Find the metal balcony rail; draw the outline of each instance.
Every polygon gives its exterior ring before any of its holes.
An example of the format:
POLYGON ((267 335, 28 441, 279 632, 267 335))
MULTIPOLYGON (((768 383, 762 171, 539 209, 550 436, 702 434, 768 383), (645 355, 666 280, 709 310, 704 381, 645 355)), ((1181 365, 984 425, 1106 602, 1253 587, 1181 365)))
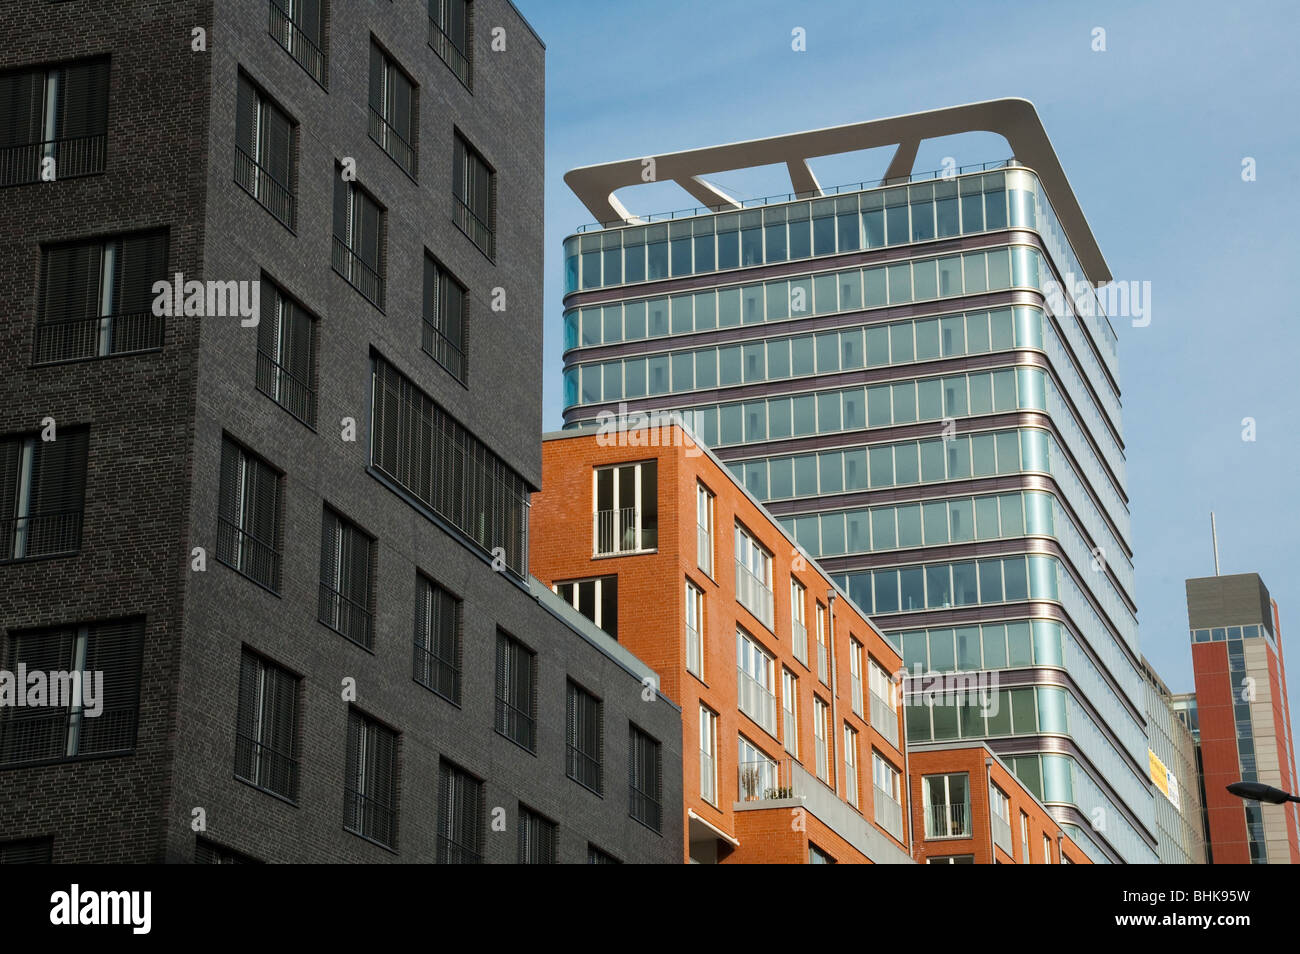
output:
POLYGON ((567 774, 572 778, 593 791, 601 792, 601 766, 599 762, 587 753, 570 744, 566 744, 566 762, 567 774))
POLYGON ((428 23, 428 44, 467 88, 471 88, 471 69, 469 60, 444 31, 435 19, 430 17, 428 23))
POLYGON ((414 179, 416 175, 416 147, 404 137, 377 111, 372 106, 369 111, 369 136, 404 170, 414 179))
POLYGON ((295 417, 314 428, 316 424, 316 393, 309 383, 299 378, 278 362, 267 352, 259 350, 257 365, 257 387, 283 407, 295 417))
POLYGON ((795 657, 801 661, 806 662, 808 654, 807 647, 807 627, 800 621, 794 618, 792 626, 792 644, 795 657))
POLYGON ((860 716, 864 714, 863 705, 864 701, 862 680, 860 675, 851 675, 851 697, 852 711, 860 716))
POLYGON ((702 668, 696 666, 696 662, 701 659, 701 642, 699 630, 688 625, 686 629, 687 643, 687 658, 691 666, 697 668, 702 668))
POLYGON ((366 606, 345 596, 327 584, 321 582, 319 592, 319 620, 352 641, 368 648, 372 645, 372 615, 366 606))
POLYGON ((774 605, 772 589, 761 580, 741 561, 737 560, 735 564, 736 570, 736 580, 737 600, 744 606, 761 622, 771 630, 773 623, 774 605))
POLYGON ((642 791, 634 785, 629 785, 630 799, 630 816, 656 831, 660 830, 662 823, 662 805, 650 794, 642 791))
POLYGON ((776 735, 776 702, 774 693, 762 685, 742 669, 738 668, 738 703, 740 710, 771 734, 776 735))
POLYGON ((496 698, 496 722, 498 729, 509 738, 531 751, 535 748, 535 722, 530 713, 516 707, 505 700, 496 698))
POLYGON ((700 756, 701 797, 711 804, 716 804, 717 795, 716 788, 716 765, 714 757, 701 748, 700 756))
POLYGON ((13 146, 0 150, 0 187, 26 184, 44 181, 45 159, 53 159, 50 181, 55 181, 103 173, 106 166, 106 133, 88 136, 61 138, 13 146))
POLYGON ((638 508, 634 507, 600 510, 595 512, 594 517, 597 555, 606 555, 637 552, 640 548, 637 539, 638 508))
POLYGON ((829 768, 827 750, 827 744, 825 738, 815 738, 815 764, 817 778, 825 783, 829 784, 829 768))
POLYGON ((791 759, 784 759, 777 761, 765 759, 761 760, 740 762, 738 766, 738 801, 756 801, 777 800, 797 797, 796 786, 791 759))
POLYGON ((104 357, 160 349, 163 344, 163 318, 146 311, 95 317, 39 321, 36 328, 36 351, 35 362, 39 364, 104 357))
POLYGON ((396 814, 393 808, 371 797, 347 788, 345 792, 345 828, 382 844, 391 846, 395 828, 396 814))
POLYGON ((83 512, 80 508, 32 514, 22 517, 0 521, 0 563, 51 555, 76 552, 80 546, 83 512))
POLYGON ((969 806, 965 803, 954 803, 950 804, 930 804, 926 811, 925 833, 927 838, 944 838, 969 836, 971 834, 969 806))
POLYGON ((218 519, 218 559, 226 563, 238 572, 274 591, 279 591, 281 555, 277 549, 253 536, 229 520, 218 519))
POLYGON ((1012 835, 1010 825, 1006 818, 994 813, 992 817, 992 836, 994 844, 1003 849, 1008 855, 1012 855, 1012 835))
MULTIPOLYGON (((908 175, 821 188, 818 192, 795 192, 748 199, 738 201, 741 208, 750 208, 859 192, 886 186, 902 185, 1016 166, 1015 157, 1007 159, 964 165, 951 170, 942 169, 911 173, 908 175)), ((688 209, 634 216, 603 223, 589 223, 578 228, 578 233, 685 218, 691 218, 699 215, 735 211, 736 207, 729 203, 713 206, 698 206, 688 209)))
POLYGON ((454 209, 454 222, 489 258, 495 258, 495 229, 478 216, 460 196, 456 196, 456 203, 454 209))
POLYGON ((437 653, 429 650, 417 643, 414 647, 413 667, 416 681, 449 699, 457 702, 459 674, 454 661, 445 659, 437 653))
POLYGON ((874 815, 876 823, 896 838, 901 841, 903 835, 902 808, 899 802, 888 792, 878 786, 874 786, 874 815))
POLYGON ((365 297, 382 309, 384 299, 384 282, 378 271, 366 263, 338 237, 333 236, 332 268, 365 297))
POLYGON ((899 743, 898 723, 896 711, 891 709, 886 701, 875 692, 870 692, 870 724, 892 745, 897 747, 899 743))
POLYGON ((829 685, 829 665, 828 646, 819 640, 817 644, 817 654, 818 674, 820 681, 824 684, 829 685))
POLYGON ((237 736, 236 753, 236 776, 254 785, 289 799, 294 800, 298 792, 299 762, 288 754, 278 751, 250 737, 241 734, 237 736))
POLYGON ((98 717, 87 718, 82 711, 63 708, 0 708, 0 765, 7 765, 58 760, 78 755, 99 754, 128 750, 133 746, 136 732, 137 708, 134 702, 128 706, 105 706, 98 717))
POLYGON ((465 846, 445 835, 439 834, 438 839, 438 864, 483 864, 483 856, 471 847, 465 846))
POLYGON ((276 218, 291 229, 295 229, 295 197, 288 185, 279 181, 240 146, 235 146, 234 181, 276 218))
POLYGON ((856 767, 846 763, 844 766, 845 792, 845 800, 854 807, 858 807, 858 779, 856 767))
POLYGON ((459 381, 464 381, 466 365, 465 354, 458 344, 450 338, 429 318, 425 317, 423 323, 423 333, 422 348, 459 381))
POLYGON ((713 572, 713 550, 712 535, 706 527, 697 525, 697 563, 704 572, 711 576, 713 572))
POLYGON ((273 38, 322 86, 326 85, 326 66, 324 53, 289 16, 279 4, 278 0, 271 0, 269 31, 273 38))

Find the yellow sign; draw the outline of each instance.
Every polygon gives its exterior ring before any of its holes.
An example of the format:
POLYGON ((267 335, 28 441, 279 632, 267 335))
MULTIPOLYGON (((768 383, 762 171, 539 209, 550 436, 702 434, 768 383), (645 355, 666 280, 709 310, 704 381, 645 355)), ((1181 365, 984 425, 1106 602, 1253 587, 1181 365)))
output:
POLYGON ((1180 805, 1179 790, 1177 780, 1155 753, 1148 749, 1150 776, 1156 786, 1175 807, 1181 810, 1180 805))

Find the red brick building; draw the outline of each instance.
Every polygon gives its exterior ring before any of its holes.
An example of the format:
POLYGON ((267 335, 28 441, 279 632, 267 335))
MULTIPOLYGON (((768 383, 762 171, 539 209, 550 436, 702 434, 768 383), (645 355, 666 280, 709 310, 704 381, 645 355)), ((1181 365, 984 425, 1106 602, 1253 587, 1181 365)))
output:
POLYGON ((1007 766, 981 740, 961 743, 925 744, 909 748, 912 827, 916 860, 921 863, 1024 864, 1091 864, 1090 859, 1061 828, 1043 804, 1021 784, 1007 766))
POLYGON ((656 427, 570 431, 549 435, 543 446, 543 490, 532 498, 530 563, 531 571, 660 674, 662 692, 683 708, 685 860, 708 863, 908 862, 904 738, 892 677, 902 664, 897 652, 717 459, 676 423, 656 427))

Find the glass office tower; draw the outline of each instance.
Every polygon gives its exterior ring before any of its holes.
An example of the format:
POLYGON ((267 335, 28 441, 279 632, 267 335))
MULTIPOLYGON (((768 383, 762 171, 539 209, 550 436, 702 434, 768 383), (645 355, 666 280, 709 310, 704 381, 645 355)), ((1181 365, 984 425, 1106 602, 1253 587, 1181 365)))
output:
MULTIPOLYGON (((565 240, 565 427, 594 422, 603 413, 675 409, 895 643, 910 673, 981 672, 996 686, 997 706, 946 705, 909 697, 909 740, 986 739, 1096 862, 1155 862, 1156 854, 1127 506, 1115 334, 1095 295, 1075 283, 1111 278, 1048 145, 1033 169, 1026 157, 928 176, 903 172, 887 181, 788 196, 588 227, 565 240)), ((862 129, 865 138, 899 143, 935 116, 931 136, 955 109, 661 157, 658 163, 697 196, 702 172, 772 161, 772 143, 784 150, 797 188, 804 157, 827 154, 825 137, 862 129)), ((574 170, 566 179, 579 195, 608 194, 627 162, 574 170)), ((607 207, 584 198, 597 215, 607 207)))

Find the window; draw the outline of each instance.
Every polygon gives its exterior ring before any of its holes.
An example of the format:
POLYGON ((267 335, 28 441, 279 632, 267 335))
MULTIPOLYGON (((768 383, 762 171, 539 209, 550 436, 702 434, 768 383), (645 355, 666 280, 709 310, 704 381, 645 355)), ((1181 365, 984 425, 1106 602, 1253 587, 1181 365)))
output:
POLYGON ((617 575, 612 575, 593 579, 555 583, 551 589, 580 613, 609 635, 617 640, 618 624, 617 575))
POLYGON ((217 558, 221 562, 273 592, 279 592, 281 564, 281 476, 266 463, 226 437, 222 447, 217 558))
POLYGON ((1026 813, 1021 812, 1020 817, 1022 864, 1030 864, 1029 832, 1029 820, 1026 813))
POLYGON ((716 728, 717 722, 716 714, 706 707, 700 706, 700 777, 701 797, 710 804, 717 805, 717 764, 716 760, 717 742, 716 728))
POLYGON ((101 173, 105 170, 109 81, 109 60, 100 59, 45 68, 16 70, 0 74, 0 187, 71 178, 101 173))
POLYGON ((818 675, 821 682, 826 686, 830 685, 828 638, 827 627, 827 610, 819 600, 816 604, 816 626, 815 635, 817 646, 818 675))
POLYGON ((942 838, 965 837, 971 835, 969 777, 966 773, 925 776, 922 783, 926 838, 942 838))
POLYGON ((462 601, 436 583, 417 573, 413 674, 416 681, 459 706, 461 701, 462 669, 462 601))
POLYGON ((453 189, 456 201, 454 219, 457 225, 490 259, 495 258, 496 174, 477 151, 457 132, 454 143, 453 189))
POLYGON ((688 581, 685 585, 686 631, 686 662, 687 670, 698 678, 703 679, 703 633, 704 597, 702 591, 688 581))
POLYGON ((748 716, 756 723, 775 737, 776 731, 776 716, 774 686, 774 659, 745 633, 737 630, 738 703, 740 711, 748 716))
POLYGON ((862 675, 862 665, 863 647, 857 640, 850 637, 850 670, 852 711, 861 718, 864 713, 862 675))
POLYGON ((271 0, 269 33, 322 88, 327 85, 327 61, 325 24, 327 17, 327 0, 271 0))
POLYGON ((1052 864, 1052 849, 1050 837, 1045 833, 1043 836, 1043 864, 1052 864))
POLYGON ((398 734, 354 709, 348 711, 345 792, 345 829, 389 848, 396 848, 397 826, 397 760, 398 734))
POLYGON ((711 577, 713 573, 713 542, 714 496, 701 484, 697 484, 696 502, 697 506, 697 563, 700 569, 711 577))
POLYGON ((58 691, 44 705, 0 707, 0 765, 69 760, 82 756, 129 752, 135 748, 144 624, 143 619, 76 625, 9 633, 6 669, 12 674, 24 669, 29 673, 82 673, 81 677, 66 684, 53 680, 58 691), (88 688, 82 680, 97 672, 103 672, 103 687, 94 701, 86 698, 88 688))
POLYGON ((234 181, 285 226, 292 230, 296 224, 296 197, 297 125, 241 71, 237 83, 236 131, 234 181))
POLYGON ((257 388, 309 427, 315 428, 317 411, 317 361, 318 325, 315 317, 290 298, 263 274, 260 286, 262 296, 258 329, 256 381, 257 388))
POLYGON ((418 89, 410 77, 397 65, 393 59, 372 40, 370 50, 369 135, 413 180, 417 174, 418 140, 418 89))
POLYGON ((789 669, 782 668, 782 698, 783 720, 782 734, 785 751, 797 758, 798 754, 798 682, 796 677, 789 669))
POLYGON ((804 586, 792 578, 791 585, 792 627, 793 633, 792 637, 793 653, 795 658, 807 665, 806 599, 806 591, 804 586))
POLYGON ((332 268, 365 297, 382 310, 384 306, 384 273, 386 249, 386 213, 369 194, 354 181, 344 180, 341 166, 336 166, 334 185, 334 230, 332 250, 332 268))
POLYGON ((53 850, 53 837, 16 840, 0 842, 0 864, 48 864, 52 862, 53 850))
POLYGON ((485 814, 483 786, 482 782, 450 763, 441 760, 439 772, 439 800, 437 864, 478 864, 483 862, 483 836, 485 814))
POLYGON ((518 860, 520 864, 557 864, 558 825, 520 804, 519 812, 519 843, 518 860))
POLYGON ((490 556, 498 546, 505 553, 506 568, 518 578, 526 576, 528 486, 520 476, 380 356, 373 359, 371 464, 490 556))
POLYGON ((618 859, 594 845, 589 843, 588 846, 588 864, 618 864, 622 863, 618 859))
POLYGON ((822 781, 830 785, 828 765, 828 731, 829 707, 820 697, 814 696, 813 705, 813 722, 815 746, 816 775, 822 781))
POLYGON ((895 689, 891 676, 873 660, 869 660, 870 724, 888 741, 897 748, 899 736, 895 689))
POLYGON ((817 846, 809 842, 809 864, 837 864, 836 860, 817 846))
POLYGON ((738 523, 735 528, 736 589, 738 602, 745 607, 766 627, 772 629, 774 604, 771 582, 772 559, 770 553, 764 548, 738 523))
POLYGON ((571 681, 567 685, 566 754, 566 774, 580 784, 598 794, 603 794, 603 706, 601 701, 571 681))
POLYGON ((327 507, 324 511, 322 523, 321 568, 318 615, 320 622, 367 649, 373 647, 374 579, 375 540, 356 526, 327 507))
POLYGON ((426 253, 424 260, 423 322, 422 348, 460 382, 465 384, 467 369, 468 291, 447 270, 426 253))
POLYGON ((286 670, 245 649, 241 653, 235 769, 236 777, 266 791, 292 801, 297 801, 299 771, 298 754, 298 703, 300 680, 286 670))
POLYGON ((226 847, 203 837, 196 835, 195 846, 195 864, 261 864, 259 860, 250 856, 226 847))
POLYGON ((55 440, 45 441, 37 434, 0 438, 0 563, 75 552, 80 549, 87 473, 88 430, 84 429, 55 429, 55 440))
POLYGON ((847 802, 855 807, 859 807, 858 788, 858 733, 846 724, 844 728, 845 760, 845 796, 847 802))
POLYGON ((974 855, 956 855, 954 856, 933 856, 926 859, 926 864, 974 864, 974 855))
POLYGON ((634 725, 629 726, 629 765, 630 817, 657 832, 661 829, 662 792, 661 744, 634 725))
POLYGON ((536 687, 536 654, 500 630, 497 635, 496 700, 496 730, 529 751, 535 751, 536 687))
POLYGON ((153 314, 154 282, 171 278, 167 273, 167 232, 157 231, 46 246, 42 249, 42 277, 36 333, 36 363, 82 360, 159 349, 163 344, 163 318, 153 314))
POLYGON ((468 0, 429 0, 428 12, 429 16, 428 43, 464 85, 472 90, 472 20, 473 4, 468 0))
POLYGON ((599 556, 638 552, 657 549, 657 465, 655 461, 596 468, 593 473, 594 501, 595 553, 599 556))
POLYGON ((1008 796, 994 784, 990 783, 989 789, 990 795, 990 811, 992 831, 992 839, 995 845, 1003 850, 1009 856, 1013 854, 1012 837, 1010 823, 1010 802, 1008 796))
POLYGON ((788 796, 790 792, 780 787, 780 773, 778 763, 769 757, 764 752, 742 735, 739 737, 738 758, 740 797, 747 801, 775 799, 788 796))
POLYGON ((899 799, 899 786, 900 772, 877 752, 873 751, 873 780, 875 791, 875 822, 897 839, 902 840, 902 811, 899 799))

